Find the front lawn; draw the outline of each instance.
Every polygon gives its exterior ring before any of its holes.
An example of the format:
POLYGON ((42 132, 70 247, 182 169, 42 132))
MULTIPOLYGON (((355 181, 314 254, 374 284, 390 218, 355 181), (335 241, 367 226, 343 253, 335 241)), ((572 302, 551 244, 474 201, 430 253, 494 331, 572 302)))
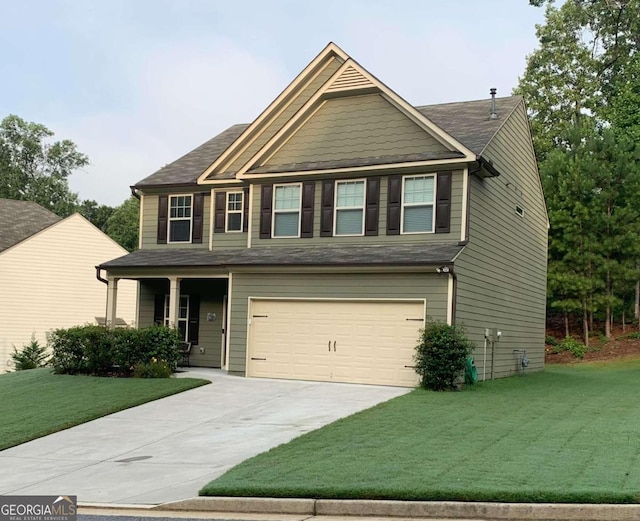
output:
POLYGON ((122 378, 103 378, 87 376, 53 375, 50 369, 34 369, 7 374, 0 375, 0 450, 125 409, 209 383, 205 380, 184 378, 156 379, 122 378))
POLYGON ((483 501, 534 502, 623 503, 640 502, 640 360, 603 364, 587 364, 579 366, 549 366, 545 372, 484 383, 460 392, 437 393, 418 390, 332 424, 244 462, 204 487, 200 495, 483 501))

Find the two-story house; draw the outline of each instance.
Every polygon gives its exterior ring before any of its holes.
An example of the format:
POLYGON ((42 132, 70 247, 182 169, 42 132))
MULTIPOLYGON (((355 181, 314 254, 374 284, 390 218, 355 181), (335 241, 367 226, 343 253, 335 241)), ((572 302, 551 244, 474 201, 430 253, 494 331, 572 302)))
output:
POLYGON ((526 349, 530 371, 543 368, 548 221, 523 99, 518 97, 413 107, 336 46, 330 43, 251 124, 235 125, 132 187, 141 200, 140 250, 100 266, 109 279, 108 316, 116 317, 118 279, 139 281, 138 325, 174 324, 193 346, 191 365, 221 367, 236 375, 414 386, 413 354, 420 329, 429 318, 462 324, 477 346, 475 357, 481 379, 515 374, 526 349), (485 331, 496 328, 502 332, 499 342, 485 344, 485 331))

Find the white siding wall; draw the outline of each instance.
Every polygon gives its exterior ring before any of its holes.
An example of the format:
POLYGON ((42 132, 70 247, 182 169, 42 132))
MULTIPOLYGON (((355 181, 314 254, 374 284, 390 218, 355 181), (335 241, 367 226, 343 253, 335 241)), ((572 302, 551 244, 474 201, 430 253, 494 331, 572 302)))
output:
MULTIPOLYGON (((95 266, 109 260, 127 254, 125 250, 81 216, 76 214, 59 222, 0 254, 0 374, 5 372, 14 345, 19 349, 31 339, 32 333, 43 345, 46 340, 46 332, 51 329, 93 323, 96 316, 105 316, 106 300, 106 285, 97 280, 95 266)), ((117 315, 131 325, 135 319, 136 303, 136 281, 119 281, 117 315)))

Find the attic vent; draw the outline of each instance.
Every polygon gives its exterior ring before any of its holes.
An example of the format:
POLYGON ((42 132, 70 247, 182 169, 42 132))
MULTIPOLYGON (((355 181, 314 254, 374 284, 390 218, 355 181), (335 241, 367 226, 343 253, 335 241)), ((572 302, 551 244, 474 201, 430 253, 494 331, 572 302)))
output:
POLYGON ((345 90, 365 88, 374 86, 372 82, 353 67, 349 65, 338 78, 328 87, 327 92, 332 92, 345 90))

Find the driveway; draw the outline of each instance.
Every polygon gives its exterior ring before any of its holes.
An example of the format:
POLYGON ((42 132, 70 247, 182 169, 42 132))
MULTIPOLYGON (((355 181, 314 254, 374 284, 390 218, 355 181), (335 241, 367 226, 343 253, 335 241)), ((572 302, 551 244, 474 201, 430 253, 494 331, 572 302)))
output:
POLYGON ((0 452, 0 495, 77 495, 80 503, 157 504, 196 496, 200 488, 209 481, 244 460, 338 419, 408 392, 406 388, 312 382, 252 379, 229 376, 218 370, 194 370, 181 375, 208 378, 211 384, 107 416, 0 452))

